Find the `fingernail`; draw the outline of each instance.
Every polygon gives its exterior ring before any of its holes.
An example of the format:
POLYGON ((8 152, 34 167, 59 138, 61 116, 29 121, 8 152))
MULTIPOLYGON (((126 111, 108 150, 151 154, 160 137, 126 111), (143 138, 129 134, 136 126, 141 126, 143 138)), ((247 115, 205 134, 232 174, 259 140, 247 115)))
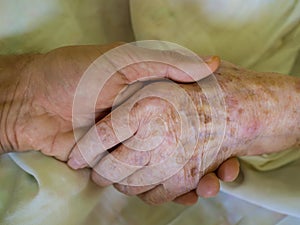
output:
POLYGON ((69 159, 68 164, 71 168, 75 169, 79 169, 81 167, 80 163, 76 160, 77 159, 73 157, 69 159))
POLYGON ((207 64, 211 64, 216 62, 220 62, 220 57, 218 56, 211 56, 209 57, 204 59, 205 63, 207 64))

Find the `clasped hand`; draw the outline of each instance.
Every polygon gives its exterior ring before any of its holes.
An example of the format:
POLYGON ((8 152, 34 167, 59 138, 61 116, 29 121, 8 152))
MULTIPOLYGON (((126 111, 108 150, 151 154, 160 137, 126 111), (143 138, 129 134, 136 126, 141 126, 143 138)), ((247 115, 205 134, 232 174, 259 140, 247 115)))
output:
MULTIPOLYGON (((195 78, 190 77, 186 73, 171 65, 152 61, 132 64, 115 72, 105 83, 95 104, 95 110, 82 115, 82 127, 76 127, 75 131, 83 136, 78 143, 74 135, 72 123, 72 109, 77 87, 84 73, 94 60, 108 51, 120 45, 120 43, 102 46, 82 46, 66 47, 54 50, 46 54, 32 55, 22 67, 22 74, 14 71, 15 79, 11 79, 10 86, 16 91, 12 99, 6 99, 11 108, 6 120, 11 122, 12 126, 6 127, 6 134, 3 143, 10 143, 9 147, 4 147, 4 151, 24 151, 32 149, 39 150, 45 155, 53 156, 62 161, 69 160, 68 164, 75 169, 89 167, 93 168, 92 179, 102 187, 114 183, 116 188, 124 193, 131 195, 138 195, 147 202, 157 204, 172 200, 180 203, 189 204, 195 203, 199 195, 207 197, 215 195, 219 190, 219 178, 225 181, 232 181, 238 174, 238 163, 236 159, 230 159, 222 163, 215 174, 213 170, 201 171, 197 170, 200 158, 196 154, 200 148, 196 149, 189 162, 175 173, 159 170, 171 176, 162 182, 148 184, 131 186, 122 184, 122 179, 128 178, 145 165, 157 164, 174 152, 188 149, 189 140, 195 139, 198 134, 194 133, 193 139, 189 137, 194 125, 186 126, 181 131, 175 121, 178 116, 168 102, 154 97, 141 100, 130 112, 130 128, 127 132, 127 136, 120 140, 114 136, 111 121, 111 115, 116 114, 116 124, 122 125, 124 116, 123 112, 130 102, 146 92, 166 92, 161 94, 173 93, 173 101, 178 103, 182 110, 187 110, 185 99, 180 97, 174 86, 167 82, 151 84, 139 91, 144 86, 146 81, 161 78, 165 78, 184 83, 193 82, 195 78), (106 150, 112 151, 110 155, 100 154, 102 150, 92 148, 87 152, 79 152, 78 144, 86 142, 86 131, 96 129, 101 140, 106 139, 106 150), (151 137, 154 142, 160 142, 159 146, 149 151, 134 151, 141 150, 146 146, 138 146, 144 142, 136 142, 132 141, 130 145, 124 143, 129 143, 133 136, 140 138, 151 137), (104 162, 110 156, 135 167, 121 173, 123 167, 110 161, 104 162), (108 113, 119 93, 126 89, 125 94, 120 101, 121 105, 110 114, 108 113), (178 147, 178 129, 185 138, 184 146, 178 147), (113 168, 112 174, 115 179, 111 180, 105 178, 106 172, 113 168), (95 126, 89 122, 91 118, 96 118, 97 122, 95 126), (99 160, 92 164, 85 159, 99 160), (132 94, 131 100, 124 102, 132 94), (105 166, 104 171, 98 168, 105 166), (18 79, 18 86, 14 83, 18 79), (151 120, 153 115, 156 120, 151 120), (164 132, 162 128, 168 128, 164 132), (128 146, 134 146, 134 150, 128 146), (101 176, 100 171, 105 172, 101 176), (205 176, 204 172, 209 172, 205 176)), ((193 71, 193 62, 179 54, 171 51, 149 50, 142 48, 134 47, 134 51, 128 51, 126 55, 122 55, 124 60, 136 57, 136 55, 158 55, 162 58, 167 58, 176 64, 184 63, 193 71)), ((201 64, 196 66, 197 70, 195 72, 197 80, 203 79, 217 69, 219 65, 219 58, 211 57, 201 64)), ((186 90, 193 99, 193 95, 188 91, 194 85, 183 85, 182 88, 186 90)), ((98 68, 99 77, 104 68, 98 68)), ((87 104, 83 98, 81 103, 83 107, 87 104)), ((148 178, 155 174, 147 173, 148 178)), ((85 143, 92 147, 93 143, 85 143)), ((117 65, 119 62, 111 62, 117 65)), ((190 118, 186 120, 191 122, 190 118)))

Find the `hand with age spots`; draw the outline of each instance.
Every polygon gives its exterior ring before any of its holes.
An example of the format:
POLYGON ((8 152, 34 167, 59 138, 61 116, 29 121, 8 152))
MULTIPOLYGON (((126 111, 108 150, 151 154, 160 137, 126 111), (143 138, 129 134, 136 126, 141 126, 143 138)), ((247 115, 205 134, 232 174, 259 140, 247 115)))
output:
POLYGON ((238 162, 231 157, 250 155, 256 155, 281 151, 300 144, 300 94, 298 90, 299 78, 272 73, 260 73, 239 68, 229 63, 223 62, 220 68, 215 72, 215 76, 224 94, 225 105, 224 112, 220 112, 226 122, 226 128, 224 133, 220 133, 221 123, 214 123, 210 116, 212 109, 200 86, 208 80, 203 78, 199 83, 185 84, 177 84, 166 82, 158 82, 149 84, 135 94, 111 113, 96 124, 90 132, 96 131, 101 141, 101 149, 90 149, 87 142, 89 133, 81 139, 71 154, 69 163, 73 168, 93 167, 92 179, 101 186, 114 184, 115 188, 127 195, 137 195, 146 202, 152 204, 159 204, 173 200, 180 203, 191 204, 195 203, 199 194, 212 195, 218 191, 219 185, 213 172, 219 167, 217 175, 225 180, 233 180, 237 174, 238 162), (206 149, 209 141, 214 141, 223 138, 220 149, 216 148, 206 149), (110 150, 110 154, 102 154, 106 150, 110 150), (226 164, 220 165, 226 160, 226 164))
MULTIPOLYGON (((72 104, 78 83, 85 71, 99 56, 120 45, 120 43, 99 46, 73 46, 56 49, 44 54, 37 54, 14 56, 0 56, 0 92, 0 125, 1 129, 0 142, 0 153, 15 151, 19 152, 33 149, 41 151, 44 155, 53 156, 62 161, 67 161, 70 152, 75 143, 72 126, 72 104)), ((96 115, 100 119, 106 115, 114 100, 121 90, 130 87, 129 95, 142 86, 141 80, 152 79, 152 73, 158 78, 167 78, 183 82, 190 82, 194 80, 181 71, 169 65, 155 62, 147 62, 129 66, 117 72, 108 80, 101 93, 96 106, 96 112, 92 111, 87 115, 83 115, 84 118, 96 115)), ((170 51, 156 51, 133 47, 132 51, 127 51, 125 55, 120 55, 125 61, 141 55, 152 56, 158 55, 163 58, 167 58, 177 64, 182 63, 185 58, 178 54, 170 51)), ((200 66, 204 70, 197 70, 194 74, 198 75, 197 79, 204 78, 217 68, 219 63, 218 58, 211 58, 200 66)), ((218 191, 218 177, 210 175, 203 182, 203 187, 208 186, 212 190, 218 191)), ((231 163, 224 163, 220 170, 221 172, 220 179, 232 176, 231 163)), ((92 125, 87 122, 85 129, 92 125)), ((99 76, 104 68, 99 68, 99 76)), ((238 173, 235 168, 233 174, 238 173)))

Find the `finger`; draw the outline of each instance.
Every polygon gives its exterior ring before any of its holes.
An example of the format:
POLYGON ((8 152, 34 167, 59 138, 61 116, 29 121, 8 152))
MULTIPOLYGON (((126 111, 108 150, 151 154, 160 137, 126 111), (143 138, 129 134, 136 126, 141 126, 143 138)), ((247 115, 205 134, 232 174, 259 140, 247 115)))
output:
POLYGON ((120 74, 126 77, 129 83, 137 81, 142 81, 163 78, 167 78, 175 81, 182 82, 194 82, 202 79, 206 77, 216 71, 219 66, 220 62, 220 58, 217 56, 212 56, 203 60, 199 58, 200 61, 191 60, 189 57, 185 57, 175 52, 160 52, 162 56, 156 57, 158 58, 153 57, 153 61, 149 62, 141 62, 129 65, 123 69, 119 70, 120 74))
POLYGON ((231 158, 223 162, 220 166, 217 171, 217 175, 222 181, 227 182, 231 182, 235 180, 238 177, 240 165, 238 159, 236 158, 231 158))
POLYGON ((172 201, 175 198, 170 198, 170 196, 167 191, 162 184, 158 185, 158 186, 151 190, 146 192, 139 195, 137 196, 139 197, 145 202, 148 204, 153 205, 160 205, 166 202, 172 201))
POLYGON ((197 195, 206 198, 213 197, 217 195, 220 189, 220 185, 218 177, 214 174, 216 173, 209 173, 200 179, 199 183, 196 190, 197 195))
MULTIPOLYGON (((169 139, 163 141, 157 147, 156 145, 161 142, 158 139, 150 140, 149 135, 145 131, 145 127, 140 123, 140 128, 137 132, 133 138, 129 139, 119 148, 113 151, 112 155, 123 163, 115 163, 119 168, 115 170, 113 176, 119 176, 119 181, 116 182, 115 187, 121 192, 128 195, 137 195, 153 189, 156 185, 162 174, 164 174, 163 178, 169 177, 167 172, 166 174, 166 170, 162 164, 168 164, 167 158, 172 157, 172 152, 175 148, 174 143, 171 143, 169 139), (147 147, 151 146, 155 149, 144 151, 139 150, 144 147, 139 143, 133 143, 138 136, 139 140, 143 140, 145 134, 148 140, 143 143, 148 143, 147 147), (132 148, 126 147, 129 142, 132 148), (125 161, 125 168, 121 168, 124 166, 125 161), (130 169, 127 169, 127 167, 131 167, 130 169), (118 172, 121 175, 117 175, 118 172), (138 150, 131 150, 136 149, 138 150), (131 166, 134 165, 135 167, 131 166)), ((111 162, 108 162, 107 165, 104 165, 103 160, 99 162, 104 170, 110 166, 111 162)), ((157 128, 159 125, 152 125, 157 128)), ((155 129, 149 129, 152 131, 155 129)))
POLYGON ((173 200, 174 202, 180 204, 184 205, 189 206, 196 204, 198 200, 198 196, 195 191, 191 191, 185 194, 180 196, 173 200))
POLYGON ((115 183, 119 182, 144 166, 149 162, 150 156, 149 152, 140 151, 136 151, 131 149, 126 146, 126 142, 125 142, 119 146, 113 151, 102 158, 93 169, 92 178, 98 185, 102 186, 106 186, 115 183))
POLYGON ((69 132, 58 134, 60 135, 57 135, 55 140, 52 144, 51 148, 49 148, 41 149, 42 153, 48 156, 53 156, 59 160, 60 160, 65 162, 68 158, 69 153, 70 155, 70 148, 71 150, 75 143, 75 141, 74 136, 72 131, 69 131, 69 132))
MULTIPOLYGON (((125 85, 125 88, 120 91, 114 100, 113 107, 115 107, 126 101, 131 96, 139 90, 144 86, 144 83, 142 82, 137 81, 137 82, 127 85, 125 85)), ((100 96, 101 99, 104 96, 100 96)), ((108 85, 107 87, 109 88, 110 86, 108 85)))
POLYGON ((86 135, 82 137, 73 149, 71 155, 70 153, 68 164, 71 168, 76 169, 87 167, 87 166, 92 167, 105 155, 107 150, 128 139, 137 131, 138 124, 135 116, 129 116, 129 111, 125 103, 122 108, 118 108, 109 115, 100 121, 88 131, 86 135))
POLYGON ((140 195, 139 196, 142 200, 149 204, 154 205, 158 205, 163 204, 163 203, 172 201, 178 197, 194 189, 196 186, 195 180, 196 180, 192 171, 193 170, 185 170, 183 169, 179 171, 174 175, 166 180, 161 184, 155 187, 155 188, 140 195))
POLYGON ((112 181, 102 176, 98 173, 94 171, 92 171, 91 176, 92 181, 101 187, 105 187, 111 185, 112 183, 112 181))
MULTIPOLYGON (((213 73, 219 66, 220 62, 220 58, 216 56, 208 57, 201 61, 182 59, 180 54, 175 52, 169 53, 159 51, 162 55, 155 60, 156 55, 151 61, 143 62, 142 58, 139 63, 133 62, 124 62, 123 64, 129 65, 117 71, 111 77, 103 75, 108 80, 102 79, 105 84, 101 90, 96 105, 97 110, 101 111, 121 103, 142 87, 143 83, 138 81, 146 81, 165 78, 180 82, 194 82, 204 78, 213 73), (160 60, 161 57, 165 60, 160 60), (165 59, 169 57, 169 60, 165 59)), ((113 56, 110 60, 115 64, 114 67, 121 67, 121 63, 115 62, 121 60, 113 58, 117 56, 113 56)), ((97 69, 95 74, 101 74, 102 72, 97 69)), ((129 56, 123 56, 123 60, 129 56)), ((145 55, 149 55, 146 51, 145 55)), ((92 83, 99 82, 100 81, 96 81, 92 83)), ((100 87, 102 85, 95 85, 100 87)))
POLYGON ((152 77, 163 78, 170 78, 170 79, 182 82, 193 82, 204 78, 212 73, 218 68, 220 61, 219 57, 215 56, 205 59, 205 62, 197 55, 191 51, 178 45, 170 44, 172 43, 150 41, 147 41, 136 44, 125 44, 117 47, 105 53, 105 60, 107 60, 107 66, 112 65, 115 70, 123 74, 129 82, 134 82, 146 78, 147 80, 152 77), (162 44, 164 44, 164 50, 161 50, 162 44))
POLYGON ((118 184, 114 184, 114 187, 119 191, 124 194, 131 196, 133 196, 141 194, 150 190, 154 188, 155 188, 156 185, 137 186, 133 186, 118 184))

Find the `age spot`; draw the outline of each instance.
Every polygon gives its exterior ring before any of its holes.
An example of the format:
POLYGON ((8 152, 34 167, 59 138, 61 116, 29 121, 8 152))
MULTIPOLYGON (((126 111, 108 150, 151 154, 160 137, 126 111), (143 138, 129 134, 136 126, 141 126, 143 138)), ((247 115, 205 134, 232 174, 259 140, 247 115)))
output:
POLYGON ((193 168, 192 168, 190 172, 192 177, 195 177, 197 174, 197 168, 195 167, 193 168))
POLYGON ((245 111, 243 110, 245 109, 239 108, 238 113, 241 114, 245 111))
POLYGON ((206 124, 211 122, 212 120, 211 116, 205 114, 204 117, 204 123, 206 124))
POLYGON ((298 80, 297 82, 296 80, 295 88, 297 93, 300 93, 300 80, 298 80))

